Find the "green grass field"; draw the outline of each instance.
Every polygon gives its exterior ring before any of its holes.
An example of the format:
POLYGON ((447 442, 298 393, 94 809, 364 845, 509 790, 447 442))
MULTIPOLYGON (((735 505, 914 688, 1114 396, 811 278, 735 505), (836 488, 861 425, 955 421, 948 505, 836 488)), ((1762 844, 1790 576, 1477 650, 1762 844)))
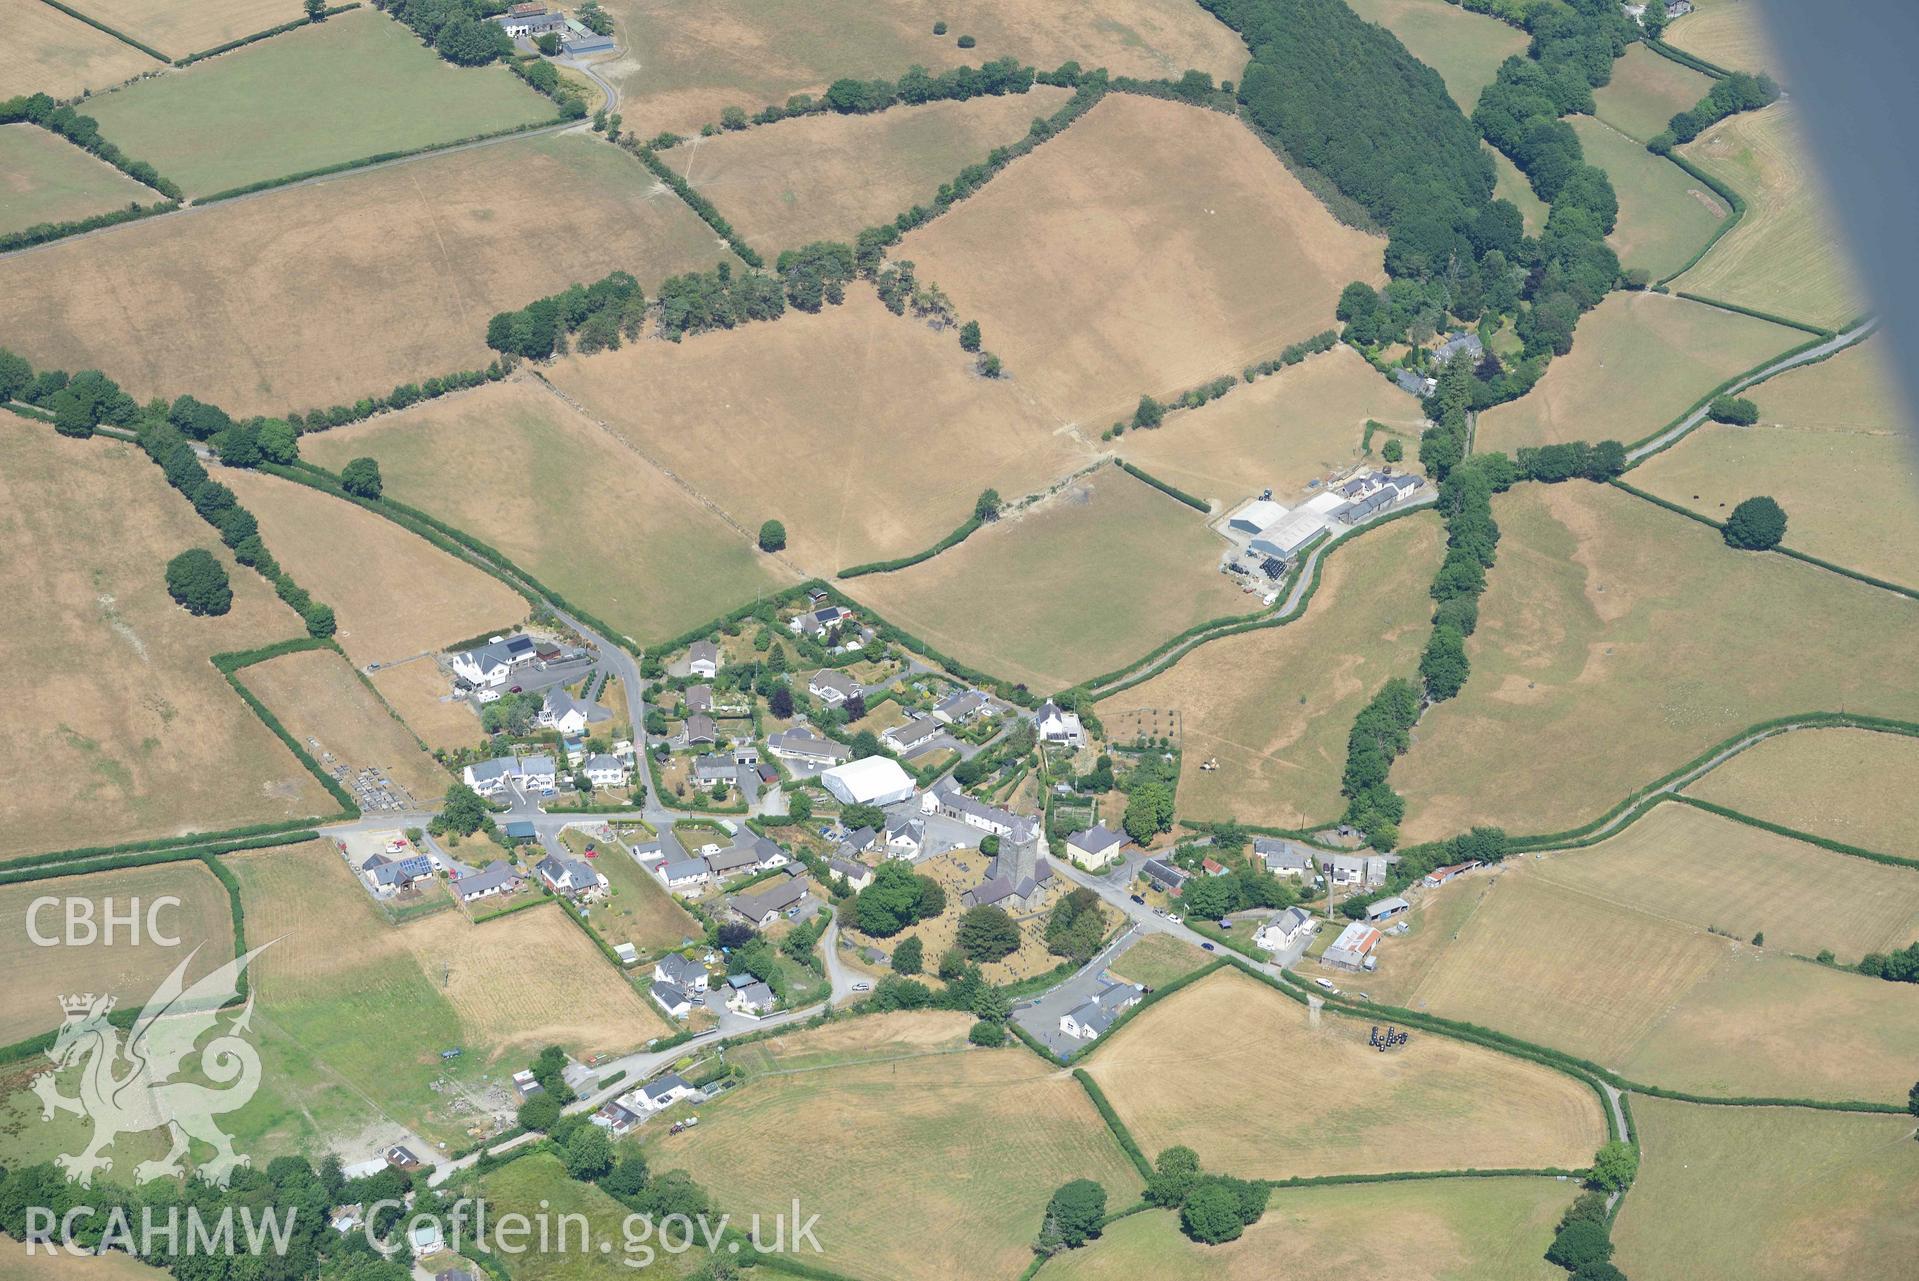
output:
POLYGON ((1350 7, 1367 21, 1387 27, 1414 56, 1439 73, 1459 108, 1470 115, 1484 87, 1492 81, 1498 66, 1507 57, 1525 52, 1529 41, 1525 33, 1494 18, 1472 13, 1446 0, 1351 0, 1350 7))
POLYGON ((1675 297, 1648 293, 1614 293, 1580 319, 1570 354, 1555 358, 1540 382, 1526 397, 1486 411, 1479 418, 1475 447, 1485 450, 1502 450, 1572 440, 1618 439, 1628 444, 1658 433, 1715 385, 1801 343, 1808 335, 1785 327, 1675 297))
POLYGON ((1258 607, 1257 598, 1242 594, 1217 570, 1220 542, 1206 529, 1203 515, 1112 466, 1076 483, 1030 512, 1003 519, 955 548, 908 570, 854 579, 846 590, 898 625, 962 660, 1041 689, 1062 687, 1123 664, 1191 625, 1217 617, 1249 613, 1258 607))
POLYGON ((1529 181, 1508 158, 1488 145, 1486 149, 1493 158, 1496 175, 1494 195, 1512 202, 1521 212, 1525 229, 1530 234, 1537 234, 1544 226, 1550 208, 1533 191, 1529 181))
POLYGON ((553 106, 502 67, 458 68, 440 59, 397 22, 367 8, 94 99, 86 106, 105 136, 131 156, 145 160, 194 196, 374 155, 451 141, 550 118, 553 106))
POLYGON ((1111 968, 1116 977, 1151 988, 1158 988, 1199 968, 1210 961, 1210 957, 1200 949, 1169 934, 1151 933, 1137 942, 1113 963, 1111 968))
POLYGON ((489 1230, 488 1248, 503 1260, 515 1281, 616 1281, 620 1278, 664 1279, 688 1275, 707 1260, 703 1247, 676 1256, 657 1249, 657 1240, 634 1242, 625 1229, 631 1210, 598 1187, 570 1179, 556 1154, 542 1152, 522 1157, 477 1178, 478 1190, 487 1202, 491 1224, 498 1225, 501 1215, 522 1215, 535 1229, 518 1241, 489 1230), (543 1240, 538 1231, 542 1224, 551 1235, 543 1240), (650 1257, 639 1250, 651 1245, 650 1257), (601 1242, 611 1247, 601 1253, 601 1242))
POLYGON ((1673 115, 1696 105, 1712 86, 1712 79, 1635 43, 1613 64, 1611 82, 1594 93, 1597 117, 1643 143, 1663 130, 1673 115))
POLYGON ((1710 772, 1686 789, 1687 794, 1763 819, 1875 851, 1919 856, 1914 844, 1908 802, 1919 790, 1919 738, 1852 728, 1800 730, 1766 739, 1710 772))
POLYGON ((535 384, 511 381, 310 438, 306 456, 332 469, 361 454, 379 459, 388 495, 417 506, 501 550, 543 583, 642 641, 656 641, 709 619, 782 581, 748 541, 658 470, 535 384))
POLYGON ((1919 1220, 1910 1211, 1919 1191, 1919 1143, 1912 1142, 1913 1118, 1829 1114, 1804 1110, 1723 1108, 1635 1097, 1633 1107, 1644 1147, 1640 1173, 1614 1227, 1615 1264, 1636 1281, 1832 1281, 1919 1274, 1919 1220))
POLYGON ((38 224, 74 221, 135 203, 148 204, 162 199, 159 195, 48 131, 26 124, 0 126, 0 233, 19 231, 38 224))
POLYGON ((1723 121, 1679 150, 1685 157, 1742 196, 1750 205, 1743 219, 1694 267, 1674 282, 1672 287, 1834 328, 1856 317, 1867 306, 1865 291, 1849 247, 1835 219, 1831 201, 1800 133, 1796 107, 1789 101, 1723 121))
POLYGON ((1394 766, 1393 781, 1409 806, 1402 840, 1440 838, 1482 821, 1517 833, 1556 832, 1590 821, 1635 791, 1754 723, 1794 713, 1842 708, 1910 718, 1919 713, 1919 694, 1907 662, 1919 604, 1786 558, 1733 551, 1715 531, 1613 488, 1579 484, 1516 489, 1494 501, 1503 536, 1468 652, 1473 672, 1460 696, 1427 712, 1411 751, 1394 766))
POLYGON ((1187 1240, 1171 1212, 1149 1211, 1110 1224, 1096 1243, 1057 1256, 1040 1270, 1044 1281, 1129 1281, 1146 1276, 1161 1281, 1272 1281, 1276 1278, 1361 1276, 1391 1281, 1556 1281, 1566 1275, 1542 1258, 1557 1220, 1574 1194, 1568 1185, 1545 1177, 1435 1181, 1278 1190, 1272 1195, 1264 1217, 1235 1242, 1213 1248, 1187 1240))
POLYGON ((1609 240, 1626 268, 1641 267, 1656 281, 1682 268, 1704 244, 1731 210, 1707 188, 1670 161, 1646 150, 1644 146, 1596 119, 1576 115, 1570 121, 1581 141, 1587 161, 1607 171, 1619 198, 1620 210, 1617 224, 1609 240))

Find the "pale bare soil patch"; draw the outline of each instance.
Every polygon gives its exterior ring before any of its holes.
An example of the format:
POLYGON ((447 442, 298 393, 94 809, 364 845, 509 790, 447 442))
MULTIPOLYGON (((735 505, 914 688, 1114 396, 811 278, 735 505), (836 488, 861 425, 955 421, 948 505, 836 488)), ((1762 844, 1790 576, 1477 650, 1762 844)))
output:
MULTIPOLYGON (((640 342, 609 354, 568 358, 550 376, 641 455, 683 479, 752 532, 770 517, 786 526, 790 560, 808 572, 828 576, 849 565, 917 553, 969 518, 980 491, 993 486, 1008 500, 1037 490, 1092 458, 1089 445, 1031 403, 1018 385, 978 377, 954 335, 888 313, 867 285, 855 285, 843 305, 813 315, 790 313, 778 322, 691 337, 680 343, 640 342)), ((699 618, 719 613, 709 592, 699 618)))
POLYGON ((1586 1086, 1549 1068, 1441 1037, 1414 1033, 1408 1045, 1384 1054, 1367 1045, 1368 1024, 1327 1014, 1312 1028, 1305 1008, 1241 973, 1222 971, 1138 1015, 1091 1058, 1087 1067, 1148 1154, 1181 1143, 1197 1151, 1205 1168, 1249 1178, 1399 1170, 1579 1166, 1606 1135, 1599 1100, 1586 1086), (1241 1106, 1221 1111, 1216 1103, 1229 1094, 1241 1106), (1321 1088, 1329 1079, 1341 1083, 1337 1092, 1321 1088), (1166 1088, 1176 1076, 1183 1088, 1166 1088))
POLYGON ((1652 293, 1615 293, 1580 319, 1571 353, 1554 359, 1536 388, 1522 399, 1488 410, 1478 418, 1477 448, 1511 451, 1520 447, 1574 440, 1634 442, 1658 433, 1702 395, 1721 382, 1797 345, 1806 335, 1784 327, 1671 296, 1652 293))
POLYGON ((1616 1263, 1628 1275, 1648 1281, 1851 1281, 1919 1273, 1919 1222, 1910 1210, 1919 1189, 1919 1154, 1910 1117, 1845 1115, 1806 1110, 1710 1107, 1650 1098, 1633 1101, 1643 1144, 1640 1176, 1615 1225, 1616 1263))
POLYGON ((707 227, 634 159, 588 134, 517 140, 240 199, 0 259, 0 282, 10 343, 39 367, 106 368, 136 398, 191 392, 232 412, 274 414, 352 401, 403 382, 485 365, 494 357, 483 341, 490 315, 619 268, 637 275, 650 292, 663 277, 730 256, 707 227))
POLYGON ((51 132, 25 123, 0 127, 0 233, 18 231, 43 223, 59 223, 86 218, 134 203, 148 203, 160 199, 155 193, 51 132))
POLYGON ((504 628, 526 617, 526 600, 487 573, 443 551, 385 518, 316 490, 255 472, 228 469, 220 475, 260 521, 262 534, 277 559, 304 586, 335 609, 339 626, 335 638, 357 665, 392 662, 476 636, 490 628, 504 628))
POLYGON ((162 70, 163 64, 140 51, 38 0, 0 0, 0 9, 8 34, 5 52, 0 54, 0 98, 42 91, 62 100, 86 92, 104 90, 142 73, 162 70))
MULTIPOLYGON (((1343 345, 1249 385, 1243 383, 1224 397, 1198 409, 1177 413, 1155 430, 1130 430, 1112 446, 1123 458, 1196 497, 1213 500, 1223 511, 1269 487, 1284 504, 1307 495, 1308 485, 1365 459, 1361 447, 1368 419, 1378 421, 1400 433, 1411 471, 1423 418, 1419 403, 1385 380, 1355 352, 1343 345)), ((1376 431, 1371 443, 1375 458, 1390 435, 1376 431)))
POLYGON ((302 18, 305 10, 299 0, 223 0, 213 5, 200 0, 81 0, 74 8, 177 59, 302 18))
POLYGON ((0 430, 0 584, 11 603, 0 639, 8 660, 0 690, 8 709, 0 773, 0 852, 19 854, 332 813, 334 803, 207 661, 212 653, 253 648, 300 634, 299 622, 256 574, 231 562, 215 534, 140 452, 129 444, 61 439, 44 426, 16 419, 0 430), (166 561, 190 547, 212 548, 228 567, 235 602, 225 617, 192 617, 170 599, 164 582, 166 561))
POLYGON ((117 1009, 139 1009, 157 985, 196 948, 202 949, 184 978, 189 984, 233 958, 232 920, 227 891, 204 865, 197 861, 24 883, 0 888, 0 953, 9 980, 0 1003, 0 1044, 11 1044, 59 1027, 63 1019, 61 997, 88 992, 114 996, 117 1009), (34 944, 29 925, 42 936, 67 940, 66 904, 70 899, 91 904, 93 926, 104 931, 108 913, 140 915, 136 939, 122 919, 110 940, 102 933, 90 944, 74 939, 56 947, 34 944), (164 936, 179 940, 177 946, 162 942, 148 933, 148 914, 164 936), (47 896, 56 903, 29 916, 34 902, 47 896), (173 906, 159 903, 168 896, 178 901, 173 906))
POLYGON ((1251 613, 1259 603, 1217 570, 1223 547, 1196 511, 1110 465, 1026 511, 1002 519, 953 549, 909 569, 856 579, 849 590, 882 615, 964 662, 1040 688, 1060 688, 1124 664, 1188 627, 1215 618, 1251 613))
MULTIPOLYGON (((655 641, 694 626, 790 579, 792 571, 754 550, 748 533, 727 523, 651 463, 532 379, 517 379, 304 440, 308 456, 335 470, 355 456, 373 456, 382 467, 386 493, 435 516, 499 550, 546 586, 642 641, 655 641)), ((656 387, 642 400, 620 402, 653 422, 656 387)), ((665 351, 668 343, 641 343, 627 351, 665 351)), ((425 671, 403 678, 427 687, 425 671)))
POLYGON ((443 796, 451 776, 422 749, 412 732, 398 720, 373 690, 369 689, 345 659, 328 649, 293 653, 242 669, 240 679, 282 722, 299 743, 330 772, 341 764, 356 772, 366 767, 378 767, 426 808, 443 796))
POLYGON ((725 0, 695 5, 685 0, 609 0, 623 54, 600 67, 620 87, 626 119, 642 136, 666 129, 693 134, 731 105, 752 112, 800 92, 820 93, 837 78, 896 78, 914 63, 936 72, 1008 56, 1048 71, 1071 59, 1121 75, 1176 78, 1191 67, 1236 81, 1249 58, 1241 38, 1198 6, 1178 0, 1070 0, 1038 6, 1009 0, 725 0), (974 35, 978 47, 961 50, 956 41, 961 34, 974 35), (936 20, 950 24, 943 38, 930 34, 936 20))
POLYGON ((1352 717, 1387 679, 1413 671, 1428 631, 1431 604, 1425 590, 1443 553, 1443 538, 1437 517, 1422 514, 1364 533, 1325 558, 1320 585, 1302 617, 1283 626, 1234 635, 1202 645, 1168 670, 1099 704, 1107 720, 1128 708, 1178 709, 1187 759, 1177 788, 1180 811, 1189 816, 1291 827, 1335 817, 1342 805, 1338 793, 1352 717), (1201 770, 1200 763, 1217 758, 1219 770, 1201 770))
POLYGON ((969 164, 981 162, 993 148, 1023 139, 1033 119, 1052 115, 1070 94, 1064 89, 1038 85, 1025 94, 901 107, 875 115, 822 115, 712 138, 697 137, 662 154, 666 162, 718 205, 738 233, 770 260, 781 250, 823 239, 851 242, 861 228, 884 223, 916 204, 930 204, 937 189, 969 164))
POLYGON ((1002 356, 1014 379, 1058 414, 1096 432, 1132 410, 1142 392, 1166 397, 1267 356, 1332 324, 1333 305, 1346 282, 1380 276, 1383 242, 1341 225, 1240 122, 1217 112, 1133 95, 1111 95, 1058 138, 1007 168, 988 187, 904 240, 893 256, 917 262, 921 276, 949 292, 962 318, 980 321, 986 347, 1002 356))
POLYGON ((1494 500, 1503 537, 1468 652, 1473 674, 1459 697, 1428 711, 1392 779, 1409 804, 1402 840, 1439 838, 1484 821, 1527 833, 1559 832, 1596 818, 1625 797, 1755 723, 1801 712, 1847 709, 1910 719, 1919 711, 1919 687, 1908 660, 1919 606, 1901 597, 1780 556, 1734 552, 1715 531, 1616 489, 1580 483, 1517 489, 1494 500))
POLYGON ((1911 799, 1919 793, 1919 739, 1852 728, 1798 730, 1762 742, 1721 765, 1685 790, 1688 794, 1769 821, 1880 852, 1919 857, 1911 822, 1911 799))
POLYGON ((1919 926, 1919 872, 1842 855, 1681 804, 1667 803, 1646 814, 1621 832, 1589 848, 1550 855, 1536 870, 1539 877, 1583 894, 1745 939, 1763 933, 1767 946, 1810 956, 1829 948, 1850 963, 1865 953, 1893 951, 1912 941, 1919 926))

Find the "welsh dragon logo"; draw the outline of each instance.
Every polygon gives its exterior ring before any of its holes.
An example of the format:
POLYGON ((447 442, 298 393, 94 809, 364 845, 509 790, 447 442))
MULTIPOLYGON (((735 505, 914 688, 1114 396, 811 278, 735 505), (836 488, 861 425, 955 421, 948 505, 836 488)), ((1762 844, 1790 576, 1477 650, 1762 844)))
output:
POLYGON ((60 998, 65 1020, 47 1054, 55 1066, 33 1078, 32 1087, 43 1104, 43 1121, 65 1110, 93 1121, 94 1132, 83 1152, 58 1156, 57 1164, 82 1185, 90 1184, 96 1171, 112 1169, 112 1158, 102 1154, 120 1136, 166 1127, 171 1133, 171 1149, 161 1160, 141 1162, 134 1171, 137 1182, 181 1174, 191 1138, 215 1148, 215 1158, 197 1168, 199 1176, 224 1186, 236 1168, 249 1163, 214 1118, 247 1104, 259 1088, 262 1063, 246 1036, 253 1009, 253 997, 199 1053, 198 1072, 217 1087, 173 1080, 204 1035, 218 1026, 221 1007, 238 997, 239 976, 269 943, 233 960, 185 988, 183 978, 198 948, 179 964, 149 998, 122 1045, 120 1031, 108 1019, 115 999, 91 994, 60 998), (81 1066, 77 1099, 61 1094, 55 1077, 75 1065, 81 1066))

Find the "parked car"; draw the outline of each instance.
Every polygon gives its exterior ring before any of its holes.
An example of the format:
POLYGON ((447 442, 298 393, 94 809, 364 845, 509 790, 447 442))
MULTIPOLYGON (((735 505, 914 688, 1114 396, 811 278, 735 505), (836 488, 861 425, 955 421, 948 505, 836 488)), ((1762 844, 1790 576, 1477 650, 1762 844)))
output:
POLYGON ((1133 902, 1140 905, 1145 905, 1145 901, 1142 895, 1136 894, 1132 894, 1130 897, 1133 902))
POLYGON ((1328 991, 1336 994, 1338 990, 1330 980, 1323 977, 1319 977, 1314 979, 1315 984, 1328 991))
POLYGON ((1180 915, 1169 913, 1165 914, 1168 921, 1175 924, 1179 924, 1183 923, 1183 919, 1180 915))
POLYGON ((1216 951, 1216 945, 1210 942, 1203 942, 1201 946, 1203 950, 1212 951, 1216 951))
POLYGON ((872 990, 872 984, 864 981, 856 982, 852 985, 852 990, 858 992, 864 992, 872 990))

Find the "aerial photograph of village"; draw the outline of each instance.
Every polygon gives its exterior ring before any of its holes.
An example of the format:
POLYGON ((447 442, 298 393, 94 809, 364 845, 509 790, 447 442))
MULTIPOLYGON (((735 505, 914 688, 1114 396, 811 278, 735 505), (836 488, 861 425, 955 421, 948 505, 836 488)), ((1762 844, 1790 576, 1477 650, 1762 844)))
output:
POLYGON ((1893 1281, 1919 1277, 1919 422, 1812 128, 1821 96, 1758 0, 0 0, 0 644, 0 1281, 1893 1281))

